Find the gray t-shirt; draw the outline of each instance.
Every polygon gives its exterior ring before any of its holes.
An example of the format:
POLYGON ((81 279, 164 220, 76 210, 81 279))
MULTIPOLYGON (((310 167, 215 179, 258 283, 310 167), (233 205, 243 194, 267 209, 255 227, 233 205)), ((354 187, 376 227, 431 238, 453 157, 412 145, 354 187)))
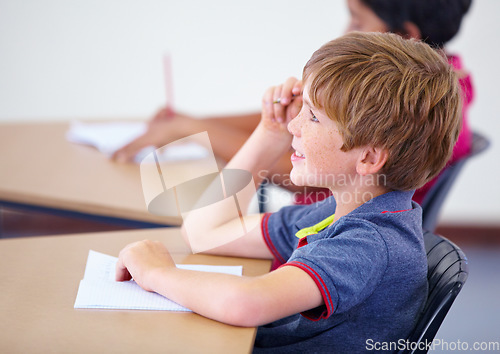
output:
POLYGON ((277 260, 285 266, 299 267, 312 277, 322 294, 325 305, 300 314, 295 314, 258 328, 254 352, 319 353, 350 353, 363 352, 377 343, 398 341, 407 338, 414 325, 427 297, 427 262, 421 226, 421 207, 411 200, 413 192, 403 192, 393 191, 374 198, 319 232, 299 240, 294 234, 299 230, 313 225, 335 213, 336 204, 333 197, 312 205, 286 207, 273 214, 266 214, 262 223, 264 239, 277 260))

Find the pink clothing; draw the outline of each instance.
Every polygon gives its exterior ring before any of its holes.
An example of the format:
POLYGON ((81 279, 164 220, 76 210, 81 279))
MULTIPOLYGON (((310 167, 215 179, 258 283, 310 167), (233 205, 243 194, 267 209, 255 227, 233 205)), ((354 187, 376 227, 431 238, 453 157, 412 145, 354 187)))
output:
MULTIPOLYGON (((467 120, 469 107, 474 97, 473 85, 470 74, 464 71, 461 60, 458 56, 450 55, 447 60, 455 69, 459 74, 459 82, 462 93, 462 126, 460 134, 456 144, 454 147, 452 157, 448 162, 447 166, 461 159, 470 153, 472 138, 472 134, 467 120)), ((295 204, 310 204, 324 199, 330 195, 328 189, 318 191, 314 190, 308 191, 304 193, 295 193, 295 204)), ((426 194, 435 183, 439 175, 417 190, 413 196, 413 200, 421 204, 426 194)))

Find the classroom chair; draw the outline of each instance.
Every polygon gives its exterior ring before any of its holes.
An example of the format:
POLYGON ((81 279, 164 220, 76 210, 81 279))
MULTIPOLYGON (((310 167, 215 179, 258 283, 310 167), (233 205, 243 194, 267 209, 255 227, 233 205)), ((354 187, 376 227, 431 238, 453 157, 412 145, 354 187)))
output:
POLYGON ((466 257, 459 247, 445 238, 430 231, 424 231, 424 241, 427 254, 428 264, 428 297, 417 324, 412 333, 408 338, 408 342, 413 344, 398 352, 399 354, 414 353, 427 353, 424 344, 432 342, 437 332, 455 299, 463 287, 468 276, 468 262, 466 257))
POLYGON ((472 132, 472 144, 470 154, 466 157, 447 167, 439 176, 436 182, 428 192, 422 202, 423 216, 422 214, 423 224, 423 229, 433 231, 436 229, 440 212, 443 204, 448 193, 466 162, 471 158, 485 151, 490 146, 490 141, 484 136, 476 132, 472 132))

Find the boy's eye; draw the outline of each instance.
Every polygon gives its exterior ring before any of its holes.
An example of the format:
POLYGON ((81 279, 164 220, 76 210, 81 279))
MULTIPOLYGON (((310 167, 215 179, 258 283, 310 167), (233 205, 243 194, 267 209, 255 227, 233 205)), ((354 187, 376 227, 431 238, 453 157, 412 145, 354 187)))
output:
POLYGON ((312 111, 309 113, 311 113, 311 117, 310 120, 314 122, 319 122, 319 121, 316 117, 312 111))

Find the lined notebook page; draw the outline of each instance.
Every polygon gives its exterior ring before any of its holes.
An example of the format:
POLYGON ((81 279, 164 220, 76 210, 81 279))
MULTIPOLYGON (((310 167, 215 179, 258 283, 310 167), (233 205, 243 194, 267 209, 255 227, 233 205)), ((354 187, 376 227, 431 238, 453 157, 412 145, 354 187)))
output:
MULTIPOLYGON (((90 250, 84 276, 80 283, 74 308, 124 309, 147 310, 190 311, 190 310, 158 294, 145 291, 133 281, 119 282, 115 282, 115 267, 118 258, 90 250)), ((187 265, 177 265, 178 268, 192 270, 223 273, 242 276, 242 266, 187 265)))

